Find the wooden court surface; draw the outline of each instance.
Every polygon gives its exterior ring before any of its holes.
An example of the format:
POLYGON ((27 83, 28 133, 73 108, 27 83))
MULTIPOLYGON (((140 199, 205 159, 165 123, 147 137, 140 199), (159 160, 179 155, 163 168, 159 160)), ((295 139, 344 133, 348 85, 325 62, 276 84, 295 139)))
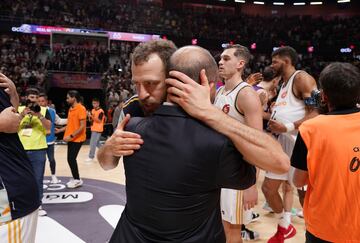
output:
MULTIPOLYGON (((79 171, 81 178, 86 178, 102 180, 121 184, 125 184, 125 177, 122 162, 120 161, 118 167, 109 171, 104 171, 100 166, 96 160, 91 164, 87 164, 84 162, 88 155, 89 149, 89 145, 83 145, 78 156, 78 161, 79 171)), ((253 242, 267 242, 267 239, 271 237, 276 231, 277 227, 277 222, 273 215, 262 209, 265 200, 262 192, 261 191, 261 184, 264 178, 264 172, 260 172, 258 184, 257 182, 259 199, 258 204, 255 208, 254 211, 260 214, 259 220, 248 225, 248 228, 260 232, 260 239, 253 242)), ((56 172, 57 176, 72 176, 66 159, 67 153, 67 145, 56 145, 55 149, 56 167, 56 172)), ((301 243, 305 242, 305 229, 304 220, 294 215, 292 219, 293 224, 297 231, 296 236, 284 242, 301 243)), ((294 208, 300 208, 300 206, 296 190, 294 190, 294 208)), ((46 161, 45 176, 49 176, 50 174, 49 164, 46 161)))

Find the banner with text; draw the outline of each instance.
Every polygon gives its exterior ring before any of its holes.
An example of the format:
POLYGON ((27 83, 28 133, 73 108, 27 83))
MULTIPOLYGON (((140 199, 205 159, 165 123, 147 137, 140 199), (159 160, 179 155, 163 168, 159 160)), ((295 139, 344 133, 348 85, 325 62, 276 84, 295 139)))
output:
POLYGON ((99 74, 71 73, 60 73, 54 72, 50 77, 50 86, 53 87, 57 88, 76 89, 102 89, 101 81, 101 77, 103 77, 99 74))

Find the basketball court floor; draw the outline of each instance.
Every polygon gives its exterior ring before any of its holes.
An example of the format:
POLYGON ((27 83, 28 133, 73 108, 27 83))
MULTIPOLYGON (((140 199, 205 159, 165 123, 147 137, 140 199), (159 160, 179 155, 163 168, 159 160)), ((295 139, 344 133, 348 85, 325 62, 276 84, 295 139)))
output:
MULTIPOLYGON (((78 163, 80 175, 84 182, 82 187, 74 189, 66 189, 65 184, 71 177, 71 173, 66 160, 66 145, 56 145, 55 150, 55 156, 57 164, 56 173, 61 180, 59 184, 50 184, 50 173, 48 161, 46 164, 44 191, 43 208, 49 213, 44 217, 39 217, 39 221, 36 239, 36 243, 104 243, 108 241, 115 227, 124 207, 126 201, 125 188, 125 178, 122 163, 115 169, 108 171, 104 171, 100 166, 96 160, 92 163, 85 163, 89 149, 89 145, 83 145, 78 157, 78 163)), ((261 191, 261 184, 265 174, 261 172, 258 184, 259 198, 259 202, 254 211, 261 215, 258 220, 248 225, 248 228, 260 232, 260 239, 255 242, 264 242, 275 233, 277 226, 277 222, 274 215, 263 209, 264 197, 261 191)), ((292 220, 297 232, 296 236, 286 241, 296 243, 305 241, 304 233, 305 231, 304 220, 294 215, 292 220)), ((294 208, 300 208, 297 195, 294 196, 294 208)))

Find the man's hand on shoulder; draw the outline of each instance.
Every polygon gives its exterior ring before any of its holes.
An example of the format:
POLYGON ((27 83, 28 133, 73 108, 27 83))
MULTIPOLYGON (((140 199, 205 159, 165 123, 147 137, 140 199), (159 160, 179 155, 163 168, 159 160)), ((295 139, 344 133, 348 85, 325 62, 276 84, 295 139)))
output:
MULTIPOLYGON (((190 115, 195 118, 202 120, 211 112, 208 112, 214 109, 211 103, 210 94, 211 88, 208 80, 206 76, 205 70, 201 70, 200 75, 201 85, 183 73, 176 71, 171 71, 170 74, 171 78, 166 79, 166 83, 170 86, 167 91, 171 101, 179 105, 190 115)), ((215 85, 214 83, 210 85, 215 85)))
POLYGON ((97 158, 101 166, 105 170, 114 169, 118 164, 119 160, 121 156, 128 156, 134 153, 135 150, 140 149, 140 146, 144 143, 140 135, 135 133, 124 131, 125 126, 130 121, 130 116, 128 113, 123 120, 119 124, 112 135, 98 151, 97 158))

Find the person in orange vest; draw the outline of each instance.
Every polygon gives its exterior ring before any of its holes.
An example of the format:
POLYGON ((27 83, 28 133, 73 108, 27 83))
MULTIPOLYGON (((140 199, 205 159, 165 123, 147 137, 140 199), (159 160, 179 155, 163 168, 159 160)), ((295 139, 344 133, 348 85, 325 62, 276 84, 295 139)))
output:
POLYGON ((97 98, 92 99, 92 104, 93 108, 89 116, 91 124, 91 134, 90 145, 90 149, 88 157, 88 158, 84 161, 88 163, 92 162, 95 156, 96 147, 99 147, 99 143, 101 135, 103 131, 105 120, 105 115, 103 109, 101 109, 99 99, 97 98))
POLYGON ((317 106, 325 105, 329 112, 318 116, 301 124, 299 128, 299 134, 297 138, 291 160, 292 166, 296 168, 294 173, 293 182, 298 187, 308 185, 303 206, 306 229, 306 243, 339 242, 355 243, 360 241, 360 199, 359 195, 360 175, 360 137, 360 109, 356 106, 360 99, 360 69, 351 64, 335 62, 327 66, 321 73, 319 79, 321 90, 313 94, 309 102, 317 106))

